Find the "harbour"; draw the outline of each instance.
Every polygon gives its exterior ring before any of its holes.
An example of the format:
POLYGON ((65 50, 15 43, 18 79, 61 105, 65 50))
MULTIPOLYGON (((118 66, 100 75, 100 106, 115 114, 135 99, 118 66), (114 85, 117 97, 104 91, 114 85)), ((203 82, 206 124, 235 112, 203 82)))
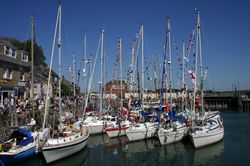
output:
MULTIPOLYGON (((223 140, 213 145, 199 149, 194 149, 188 140, 164 146, 160 145, 157 139, 144 140, 130 143, 126 137, 109 139, 106 134, 91 136, 87 145, 87 148, 74 155, 60 161, 48 165, 58 165, 65 166, 69 164, 73 166, 102 165, 167 165, 230 165, 228 166, 237 164, 242 165, 248 165, 249 150, 250 146, 249 142, 250 132, 247 127, 250 122, 250 113, 247 113, 235 111, 225 110, 222 114, 224 122, 225 128, 231 129, 225 132, 225 136, 223 140)), ((37 156, 27 161, 17 164, 21 166, 31 166, 35 165, 40 166, 47 166, 42 156, 37 156)))
MULTIPOLYGON (((250 14, 246 7, 249 2, 240 3, 232 1, 222 9, 218 7, 226 2, 195 2, 180 4, 176 2, 157 1, 157 3, 148 1, 140 2, 117 2, 113 0, 106 2, 92 2, 55 0, 57 1, 39 1, 27 4, 16 1, 13 14, 19 21, 18 29, 15 21, 11 21, 11 15, 0 15, 0 20, 4 19, 3 29, 0 33, 0 166, 17 165, 37 166, 56 165, 196 165, 244 165, 248 163, 249 150, 250 96, 249 78, 242 74, 250 71, 246 54, 249 48, 239 42, 229 42, 229 36, 247 42, 248 31, 244 31, 250 24, 234 18, 234 26, 229 15, 237 5, 241 11, 234 14, 247 19, 244 11, 250 14), (25 38, 21 37, 24 33, 24 22, 28 25, 25 38), (217 31, 218 27, 224 27, 225 30, 217 31), (236 28, 240 35, 232 33, 236 28), (27 13, 31 11, 35 14, 27 13)), ((6 8, 0 7, 6 14, 6 8)), ((2 2, 7 6, 8 2, 2 2)))

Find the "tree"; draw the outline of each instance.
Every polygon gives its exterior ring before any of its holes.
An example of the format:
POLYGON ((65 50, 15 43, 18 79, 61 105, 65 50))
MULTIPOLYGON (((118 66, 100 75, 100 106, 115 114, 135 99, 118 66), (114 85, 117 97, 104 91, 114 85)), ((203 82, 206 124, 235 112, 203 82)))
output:
POLYGON ((71 90, 69 86, 63 83, 62 82, 61 88, 62 94, 63 96, 70 95, 71 95, 71 90))
MULTIPOLYGON (((40 47, 36 41, 34 41, 34 65, 37 66, 41 66, 46 67, 47 65, 45 61, 46 61, 46 58, 43 52, 43 50, 41 46, 40 47)), ((29 55, 29 61, 31 61, 31 39, 26 41, 22 42, 16 39, 9 39, 9 40, 12 44, 13 45, 19 49, 19 50, 23 50, 27 52, 29 55)))

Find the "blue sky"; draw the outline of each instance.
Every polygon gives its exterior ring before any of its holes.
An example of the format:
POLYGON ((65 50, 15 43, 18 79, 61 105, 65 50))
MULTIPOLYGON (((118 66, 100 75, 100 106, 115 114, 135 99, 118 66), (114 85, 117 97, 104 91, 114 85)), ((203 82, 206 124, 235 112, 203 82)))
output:
MULTIPOLYGON (((79 62, 83 53, 83 33, 87 32, 87 54, 95 54, 97 47, 101 28, 105 28, 105 43, 106 53, 108 57, 107 62, 108 79, 110 79, 113 73, 116 49, 116 44, 120 35, 123 41, 123 50, 125 62, 123 68, 128 69, 130 51, 133 39, 138 31, 140 24, 144 24, 145 55, 147 56, 147 64, 157 55, 163 53, 163 44, 166 36, 165 27, 167 17, 170 17, 174 37, 173 41, 177 42, 179 46, 179 54, 181 54, 181 44, 183 40, 188 43, 190 33, 193 29, 196 19, 195 8, 199 8, 201 12, 202 36, 202 46, 204 59, 204 63, 208 68, 208 75, 205 86, 206 89, 223 90, 232 90, 232 84, 239 84, 241 89, 250 89, 250 79, 249 75, 250 67, 250 23, 249 19, 250 13, 250 1, 246 0, 187 0, 125 0, 62 0, 62 34, 63 44, 62 48, 63 70, 64 75, 69 78, 68 68, 72 60, 72 53, 76 52, 77 62, 79 62)), ((0 28, 0 37, 12 37, 21 40, 27 40, 30 36, 30 17, 33 13, 35 19, 36 35, 37 41, 43 48, 48 62, 49 62, 56 18, 58 4, 56 0, 1 0, 0 12, 1 11, 0 19, 2 22, 0 28)), ((94 88, 98 88, 99 74, 95 72, 94 88)), ((175 87, 177 87, 177 80, 174 80, 175 87)), ((95 70, 100 71, 99 64, 95 70)), ((54 65, 55 70, 58 68, 54 65)), ((175 54, 172 55, 176 59, 175 54)))

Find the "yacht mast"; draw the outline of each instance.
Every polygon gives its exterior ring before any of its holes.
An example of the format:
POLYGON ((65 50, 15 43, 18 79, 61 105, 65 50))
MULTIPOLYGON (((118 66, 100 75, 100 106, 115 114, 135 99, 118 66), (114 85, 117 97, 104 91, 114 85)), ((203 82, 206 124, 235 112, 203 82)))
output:
POLYGON ((185 78, 185 74, 183 73, 185 73, 184 69, 185 65, 184 62, 185 64, 185 58, 184 60, 185 56, 185 43, 183 40, 183 49, 182 64, 182 89, 183 87, 182 92, 183 92, 182 97, 182 112, 184 109, 184 104, 185 98, 184 94, 186 94, 184 92, 186 91, 185 78))
POLYGON ((57 16, 55 29, 54 33, 54 37, 52 47, 51 55, 50 64, 48 77, 47 88, 46 92, 45 105, 45 111, 44 115, 43 124, 42 128, 43 130, 44 131, 46 120, 49 104, 49 92, 51 79, 52 63, 53 63, 54 51, 56 36, 58 26, 59 18, 61 15, 61 5, 59 4, 57 16))
POLYGON ((198 64, 198 49, 199 49, 198 45, 199 43, 198 36, 199 30, 198 32, 199 27, 198 29, 199 21, 199 11, 198 14, 196 29, 196 44, 195 59, 195 74, 194 85, 195 83, 194 88, 194 94, 193 101, 194 99, 193 104, 193 108, 195 111, 195 102, 196 98, 197 84, 197 74, 198 70, 197 72, 198 64))
POLYGON ((172 61, 171 63, 172 58, 171 55, 172 57, 171 52, 171 34, 170 19, 168 19, 167 22, 167 29, 168 39, 168 43, 169 59, 168 63, 169 65, 169 79, 170 95, 170 110, 172 110, 172 61))
POLYGON ((90 59, 89 64, 90 62, 89 70, 89 72, 88 76, 89 74, 88 85, 87 96, 85 100, 85 104, 83 113, 83 117, 85 118, 85 114, 87 105, 88 104, 88 100, 90 93, 92 83, 93 77, 95 71, 95 67, 96 65, 97 59, 99 52, 99 50, 101 42, 101 36, 103 35, 101 35, 99 40, 98 45, 97 51, 94 59, 93 66, 92 68, 92 56, 90 53, 90 59))
POLYGON ((73 86, 74 93, 74 97, 76 97, 76 66, 75 53, 73 53, 73 74, 74 78, 73 76, 74 88, 73 86))
POLYGON ((58 57, 59 63, 59 112, 61 118, 62 110, 62 106, 61 91, 61 84, 62 80, 61 71, 61 43, 62 45, 61 40, 61 5, 59 6, 60 14, 59 21, 59 25, 58 34, 59 32, 58 37, 58 49, 59 59, 58 57))
POLYGON ((87 85, 86 70, 87 59, 86 50, 86 46, 87 42, 86 44, 86 39, 87 37, 85 32, 84 34, 84 65, 83 74, 85 85, 85 89, 84 87, 85 91, 85 99, 86 101, 87 93, 87 85))
POLYGON ((123 95, 122 91, 123 93, 122 88, 123 88, 122 84, 123 86, 122 79, 122 40, 120 36, 119 41, 119 51, 120 59, 119 57, 120 61, 120 88, 121 94, 120 99, 121 97, 120 104, 121 109, 123 105, 123 95))
POLYGON ((101 114, 102 110, 103 94, 102 88, 103 84, 103 70, 102 72, 103 68, 103 46, 104 40, 103 42, 104 38, 104 30, 101 30, 101 67, 100 82, 100 110, 99 110, 101 114))
POLYGON ((130 94, 128 107, 130 111, 131 108, 132 96, 132 94, 133 87, 135 80, 134 81, 135 76, 134 74, 135 72, 135 65, 137 64, 134 64, 134 57, 135 51, 135 47, 137 40, 137 36, 136 39, 132 42, 131 55, 131 59, 130 66, 131 64, 130 68, 131 66, 130 71, 131 69, 130 74, 130 78, 129 76, 130 80, 130 86, 129 90, 130 94))
POLYGON ((142 44, 141 42, 142 50, 141 54, 142 52, 142 92, 141 90, 142 98, 142 107, 144 110, 144 32, 143 25, 141 25, 141 36, 142 44))
POLYGON ((201 88, 201 97, 200 95, 201 103, 201 107, 202 115, 204 114, 204 110, 203 95, 203 71, 202 67, 203 69, 202 62, 202 55, 201 40, 201 34, 200 27, 201 29, 200 20, 200 12, 198 9, 197 14, 198 14, 197 25, 197 31, 198 31, 197 33, 199 41, 199 46, 200 62, 200 72, 201 86, 200 84, 201 88))
POLYGON ((31 27, 32 31, 31 42, 31 83, 32 97, 31 96, 32 100, 32 116, 34 120, 34 18, 32 15, 31 20, 31 27))

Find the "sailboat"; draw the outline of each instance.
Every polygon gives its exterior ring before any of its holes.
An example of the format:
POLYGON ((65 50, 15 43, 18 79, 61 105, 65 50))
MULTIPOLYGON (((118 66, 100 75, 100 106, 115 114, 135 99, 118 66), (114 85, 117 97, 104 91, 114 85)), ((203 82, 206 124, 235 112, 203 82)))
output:
POLYGON ((119 55, 119 59, 120 65, 119 64, 120 74, 120 88, 121 94, 120 101, 121 99, 120 108, 121 115, 120 113, 120 118, 116 119, 118 120, 111 124, 111 126, 106 128, 105 130, 109 138, 119 137, 120 136, 124 136, 126 135, 125 131, 129 128, 130 124, 130 122, 125 118, 126 119, 122 120, 122 111, 126 111, 124 107, 123 106, 123 97, 122 90, 123 88, 122 83, 123 85, 122 78, 122 41, 120 37, 117 46, 117 51, 119 55))
MULTIPOLYGON (((129 140, 130 141, 134 141, 151 138, 155 136, 157 128, 157 123, 155 122, 142 122, 134 124, 133 124, 126 130, 126 134, 129 140)), ((141 25, 140 32, 139 41, 138 43, 140 43, 140 39, 141 39, 141 43, 142 63, 142 84, 142 88, 141 93, 142 91, 141 97, 142 102, 141 110, 139 111, 143 112, 144 108, 144 72, 145 74, 144 67, 144 47, 143 30, 143 25, 141 25)), ((137 52, 138 54, 138 49, 137 52)), ((139 44, 138 45, 139 48, 139 44)))
POLYGON ((32 156, 36 155, 37 151, 38 139, 38 133, 36 132, 31 132, 29 129, 25 128, 18 128, 13 131, 8 141, 5 142, 1 144, 0 159, 0 165, 2 160, 5 164, 11 164, 16 163, 23 160, 27 159, 32 156))
POLYGON ((85 101, 85 105, 83 113, 85 115, 87 104, 88 99, 89 97, 90 89, 92 82, 93 75, 95 68, 97 57, 97 56, 99 52, 99 48, 101 45, 101 77, 100 88, 101 86, 100 93, 100 107, 99 111, 100 115, 98 116, 94 116, 96 115, 86 117, 86 119, 82 119, 81 121, 83 122, 83 127, 87 127, 89 131, 89 134, 100 134, 105 132, 105 128, 106 126, 111 124, 109 120, 107 118, 103 117, 101 117, 102 109, 102 99, 103 95, 102 88, 102 82, 103 78, 102 77, 103 59, 104 35, 104 30, 101 30, 101 33, 97 51, 96 54, 94 65, 94 69, 91 74, 90 82, 89 83, 87 96, 85 101))
MULTIPOLYGON (((170 123, 169 125, 163 124, 163 126, 161 125, 158 132, 158 137, 161 144, 162 145, 164 145, 172 143, 177 142, 183 139, 184 136, 187 131, 187 128, 185 123, 181 122, 176 118, 174 110, 172 108, 172 81, 171 56, 171 45, 170 36, 171 31, 170 26, 170 19, 168 19, 167 22, 167 34, 165 50, 164 62, 163 71, 163 75, 164 77, 166 75, 166 64, 167 60, 166 59, 167 50, 168 48, 169 60, 168 62, 169 66, 169 70, 170 94, 170 111, 168 114, 170 119, 170 123), (170 116, 173 115, 172 117, 170 116)), ((160 111, 162 108, 162 100, 163 92, 161 94, 161 99, 160 111)), ((163 91, 164 81, 165 80, 163 76, 163 78, 162 81, 162 91, 163 91)))
MULTIPOLYGON (((32 132, 29 128, 32 128, 36 123, 37 122, 33 119, 34 117, 34 106, 33 108, 33 118, 32 118, 30 123, 25 126, 16 128, 13 131, 11 135, 7 141, 1 144, 0 153, 0 164, 11 164, 16 163, 23 160, 28 159, 28 158, 37 154, 38 144, 39 133, 35 131, 36 132, 32 132)), ((33 47, 34 35, 34 18, 32 15, 31 20, 31 27, 32 31, 31 42, 31 54, 32 58, 31 62, 32 66, 32 101, 34 101, 33 79, 34 75, 33 74, 33 63, 34 65, 33 59, 34 51, 33 47)))
MULTIPOLYGON (((56 138, 49 138, 43 146, 42 148, 42 152, 45 159, 47 163, 50 163, 61 159, 71 155, 81 150, 85 147, 86 147, 87 141, 89 136, 88 129, 83 127, 79 130, 68 130, 60 131, 60 135, 56 138)), ((61 116, 61 62, 61 5, 59 5, 56 24, 55 32, 54 37, 53 46, 50 64, 49 76, 48 81, 48 86, 50 83, 50 77, 53 58, 54 53, 53 52, 55 44, 57 29, 58 28, 59 33, 58 37, 59 57, 59 111, 61 116)), ((48 101, 49 95, 47 91, 46 100, 45 112, 43 128, 44 130, 46 114, 48 107, 48 101)))
MULTIPOLYGON (((193 119, 192 129, 189 135, 193 144, 195 148, 198 148, 206 146, 217 142, 223 139, 224 135, 224 128, 222 118, 220 117, 220 113, 217 111, 210 112, 212 111, 206 112, 204 111, 203 96, 203 84, 205 77, 202 70, 201 40, 200 27, 201 29, 200 20, 200 12, 198 9, 197 13, 196 36, 196 61, 195 76, 197 76, 198 51, 199 49, 200 63, 200 72, 201 76, 200 77, 201 81, 200 86, 200 91, 201 111, 201 117, 198 112, 197 114, 193 113, 198 117, 193 118, 194 120, 193 119)), ((195 77, 195 84, 194 93, 195 95, 196 89, 197 91, 196 81, 197 77, 195 77)), ((198 109, 195 105, 195 103, 197 96, 194 95, 194 109, 195 107, 198 109)))

